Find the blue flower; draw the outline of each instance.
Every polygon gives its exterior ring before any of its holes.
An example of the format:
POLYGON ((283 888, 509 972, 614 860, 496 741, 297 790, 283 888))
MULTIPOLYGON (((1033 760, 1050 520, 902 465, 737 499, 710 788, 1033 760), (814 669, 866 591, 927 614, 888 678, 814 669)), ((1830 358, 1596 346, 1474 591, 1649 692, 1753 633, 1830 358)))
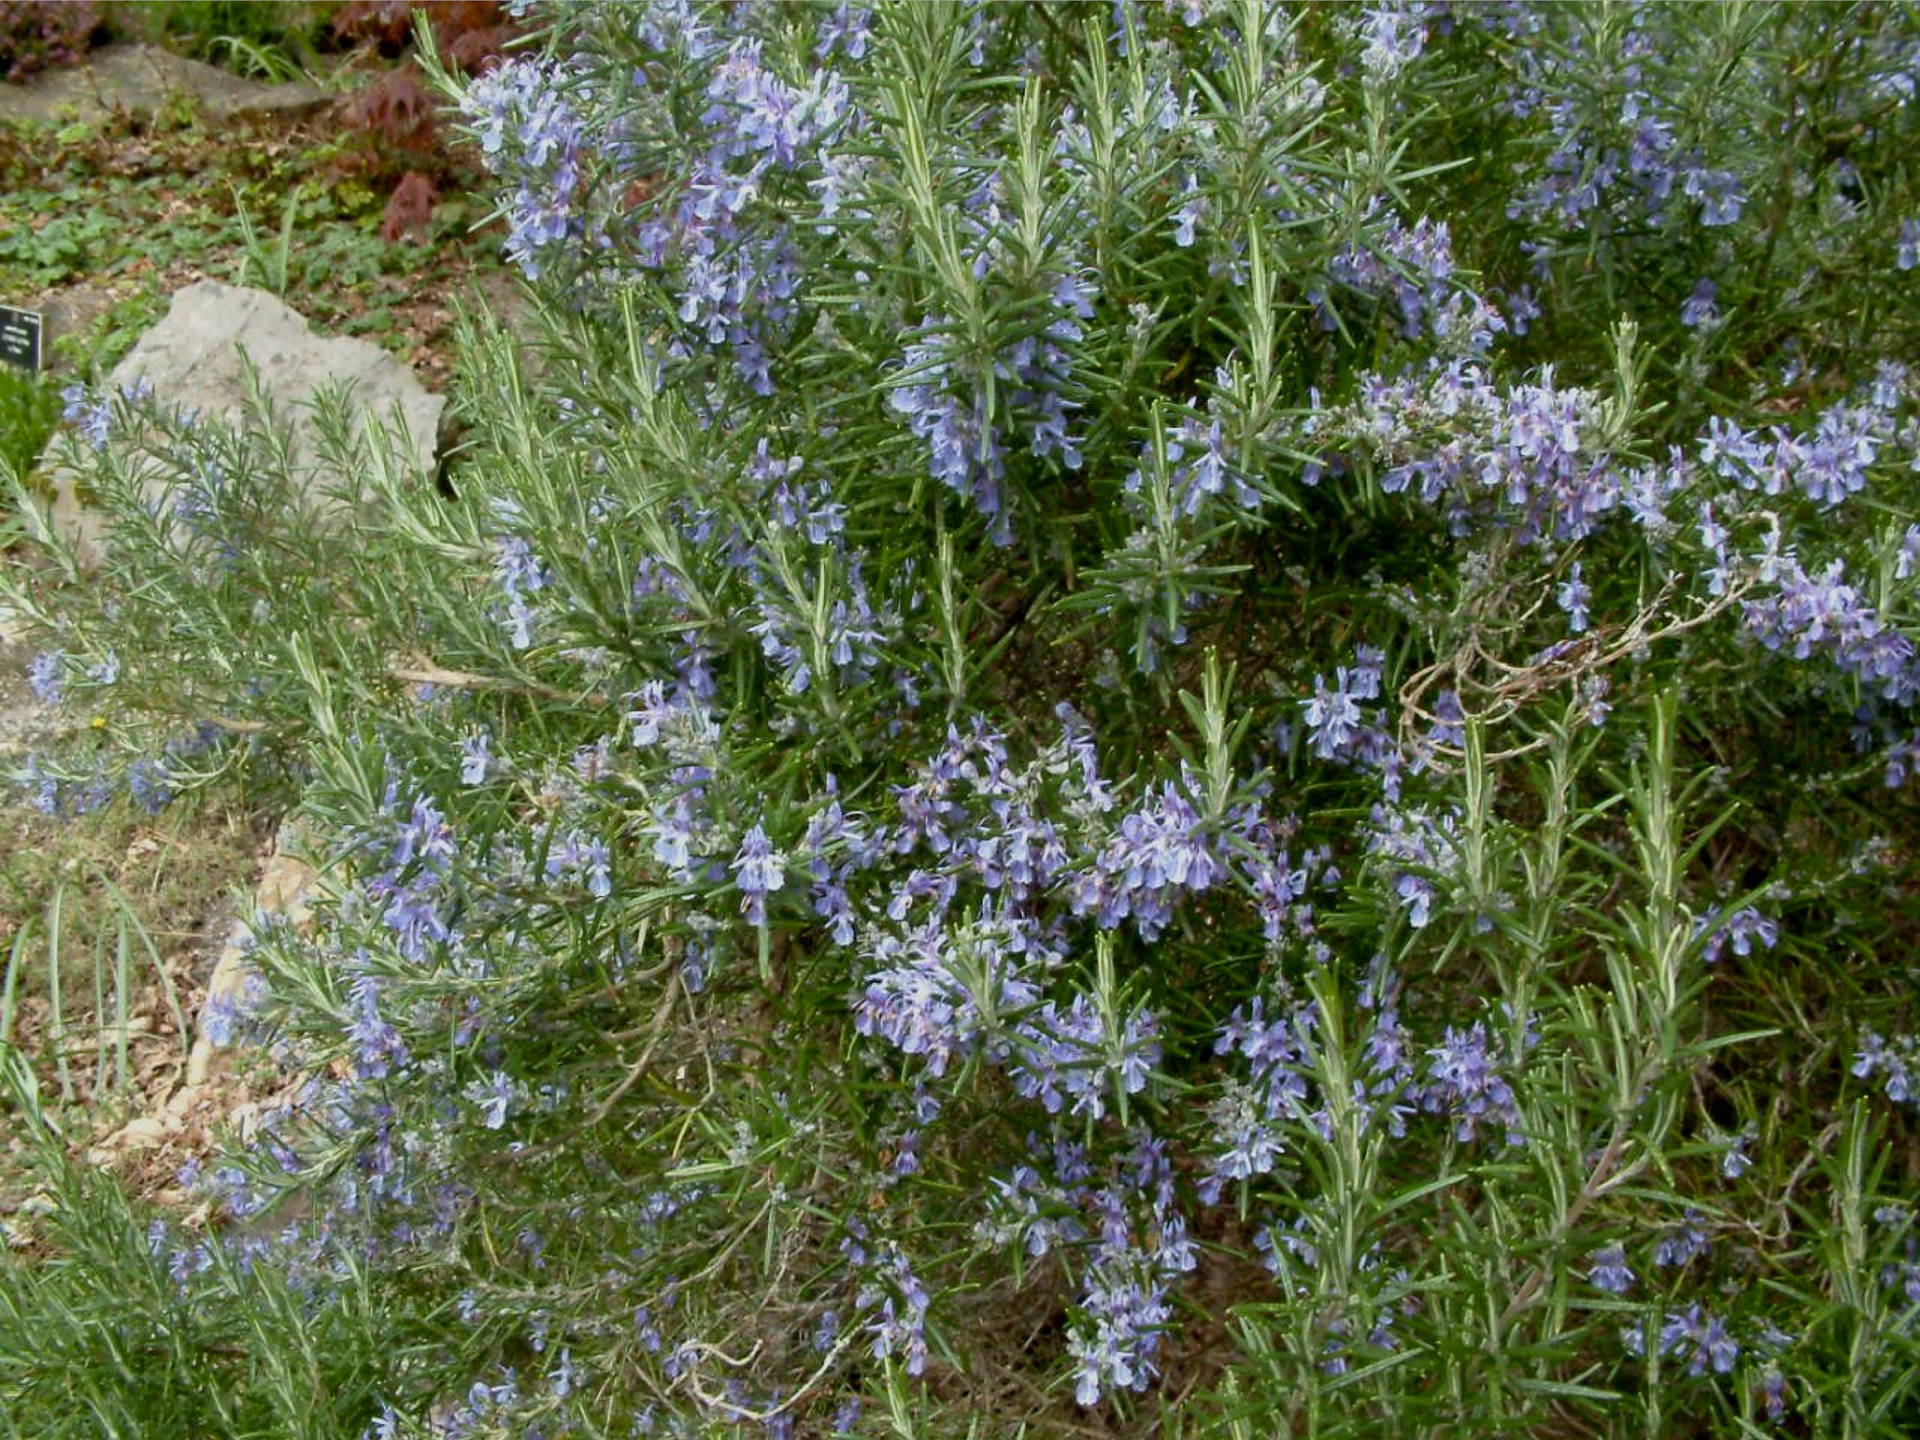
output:
POLYGON ((1557 604, 1569 617, 1569 629, 1576 634, 1582 633, 1589 627, 1590 619, 1588 609, 1591 599, 1591 591, 1582 578, 1582 563, 1576 560, 1571 567, 1567 578, 1558 588, 1556 595, 1557 604))
POLYGON ((480 730, 469 734, 460 741, 459 748, 461 759, 460 779, 462 784, 472 786, 481 784, 485 781, 491 760, 490 751, 490 736, 486 731, 480 730))
POLYGON ((1428 8, 1422 0, 1399 0, 1399 2, 1369 6, 1361 12, 1358 24, 1360 37, 1364 44, 1360 58, 1363 73, 1370 82, 1382 83, 1393 80, 1424 51, 1427 34, 1424 21, 1428 8))
POLYGON ((761 825, 755 824, 743 839, 731 863, 737 886, 741 894, 741 911, 751 923, 758 925, 766 922, 765 901, 767 896, 779 890, 785 879, 785 858, 773 848, 761 825))
POLYGON ((394 1068, 407 1066, 411 1058, 408 1048, 396 1028, 383 1018, 379 1009, 379 983, 372 974, 362 971, 349 982, 352 1019, 347 1033, 357 1047, 354 1063, 355 1074, 361 1078, 385 1078, 394 1068))
POLYGON ((1738 223, 1747 195, 1732 171, 1696 168, 1686 172, 1683 189, 1687 197, 1700 201, 1702 225, 1710 227, 1721 227, 1738 223))
POLYGON ((1699 1224, 1700 1217, 1696 1212, 1688 1210, 1680 1223, 1664 1230, 1655 1250, 1655 1264, 1664 1268, 1683 1267, 1708 1250, 1708 1237, 1699 1224))
POLYGON ((1870 1079, 1877 1075, 1883 1075, 1882 1087, 1888 1098, 1897 1104, 1920 1104, 1920 1041, 1912 1036, 1898 1035, 1889 1040, 1870 1030, 1863 1037, 1851 1073, 1860 1079, 1870 1079))
POLYGON ((496 1069, 486 1082, 476 1081, 468 1089, 468 1096, 481 1106, 482 1123, 491 1130, 503 1128, 514 1098, 514 1089, 510 1076, 496 1069))
POLYGON ((1688 328, 1698 328, 1715 324, 1721 319, 1721 313, 1717 304, 1718 287, 1712 279, 1703 277, 1697 282, 1680 312, 1681 323, 1688 328))
POLYGON ((1475 1140, 1482 1122, 1496 1122, 1504 1128, 1508 1145, 1522 1144, 1521 1121, 1516 1098, 1491 1051, 1484 1022, 1477 1021, 1465 1030, 1447 1026, 1442 1044, 1429 1051, 1428 1081, 1420 1096, 1423 1108, 1433 1113, 1449 1115, 1456 1121, 1455 1137, 1462 1142, 1475 1140))
POLYGON ((1624 1249, 1620 1244, 1615 1243, 1594 1251, 1589 1257, 1591 1267, 1588 1278, 1597 1288, 1615 1295, 1625 1294, 1632 1286, 1636 1277, 1626 1260, 1624 1249))
POLYGON ((1182 186, 1183 201, 1174 214, 1174 242, 1182 248, 1191 247, 1196 241, 1196 230, 1206 213, 1206 201, 1194 177, 1188 176, 1182 186))
POLYGON ((128 771, 128 783, 130 798, 147 814, 157 814, 173 798, 174 792, 167 772, 162 763, 143 757, 132 762, 128 771))
POLYGON ((34 656, 26 668, 27 679, 34 695, 43 705, 56 706, 62 703, 64 696, 64 677, 65 655, 59 651, 43 651, 34 656))
POLYGON ((1719 1374, 1730 1373, 1741 1349, 1729 1334, 1723 1321, 1702 1311, 1698 1304, 1692 1304, 1683 1312, 1668 1312, 1661 1332, 1660 1349, 1663 1354, 1684 1354, 1687 1358, 1687 1374, 1698 1377, 1709 1369, 1719 1374))
POLYGON ((63 418, 78 429, 84 441, 96 452, 104 451, 109 440, 112 414, 110 404, 104 399, 95 399, 84 384, 76 383, 63 388, 62 397, 64 403, 63 418))

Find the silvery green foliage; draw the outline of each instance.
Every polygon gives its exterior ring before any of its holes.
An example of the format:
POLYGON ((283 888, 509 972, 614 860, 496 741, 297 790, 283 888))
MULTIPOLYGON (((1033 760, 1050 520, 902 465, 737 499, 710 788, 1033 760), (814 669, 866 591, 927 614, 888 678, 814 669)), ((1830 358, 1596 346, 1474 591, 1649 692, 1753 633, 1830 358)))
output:
MULTIPOLYGON (((992 1409, 994 1428, 1152 1430, 1170 1393, 1196 1432, 1245 1423, 1297 1433, 1698 1433, 1785 1422, 1822 1432, 1902 1434, 1916 1418, 1913 1222, 1883 1156, 1912 1137, 1910 798, 1920 681, 1912 635, 1920 406, 1911 261, 1920 18, 1911 7, 693 6, 558 6, 547 38, 456 96, 500 190, 508 247, 545 305, 528 352, 496 333, 470 343, 459 503, 437 507, 377 449, 342 466, 369 479, 356 530, 312 565, 224 487, 160 522, 123 489, 117 575, 165 607, 64 617, 62 684, 218 724, 287 777, 334 846, 315 927, 256 935, 267 995, 236 1023, 312 1077, 205 1186, 254 1235, 283 1191, 309 1192, 267 1262, 324 1291, 341 1256, 447 1302, 444 1349, 367 1416, 372 1434, 872 1432, 992 1409), (196 569, 156 529, 221 537, 196 569), (113 635, 122 664, 106 685, 87 657, 113 635)), ((223 473, 273 471, 264 439, 223 473)))

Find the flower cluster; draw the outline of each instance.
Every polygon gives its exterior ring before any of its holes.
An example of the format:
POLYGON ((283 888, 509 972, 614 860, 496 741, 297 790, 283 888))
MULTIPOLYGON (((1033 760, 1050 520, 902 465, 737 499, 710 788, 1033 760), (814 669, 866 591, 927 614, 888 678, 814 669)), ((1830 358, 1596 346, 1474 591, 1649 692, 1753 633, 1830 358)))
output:
POLYGON ((1728 1332, 1724 1321, 1703 1311, 1694 1303, 1681 1312, 1668 1312, 1660 1333, 1660 1349, 1662 1353, 1684 1357, 1688 1375, 1698 1376, 1710 1369, 1717 1374, 1730 1373, 1741 1349, 1728 1332))
POLYGON ((1889 1039, 1869 1030, 1863 1038, 1851 1071, 1858 1078, 1870 1080, 1878 1076, 1881 1088, 1889 1099, 1897 1104, 1920 1105, 1920 1040, 1910 1035, 1895 1035, 1889 1039))
MULTIPOLYGON (((216 754, 143 753, 123 782, 140 805, 244 766, 310 823, 328 879, 303 924, 255 926, 263 993, 210 1006, 208 1031, 261 1042, 302 1077, 188 1188, 231 1223, 160 1240, 154 1259, 192 1294, 237 1257, 316 1306, 350 1289, 392 1363, 375 1432, 854 1432, 965 1395, 980 1356, 1019 1371, 1014 1390, 1122 1411, 1187 1358, 1190 1317, 1229 1306, 1235 1324, 1205 1333, 1195 1403, 1305 1416, 1328 1431, 1722 1428, 1730 1415, 1809 1426, 1855 1402, 1905 1414, 1917 1384, 1894 1325, 1830 1346, 1838 1303, 1915 1291, 1909 1228, 1848 1247, 1762 1223, 1832 1079, 1777 1065, 1770 1038, 1719 1047, 1705 1092, 1692 1059, 1723 1017, 1762 1013, 1808 1054, 1824 1042, 1789 1005, 1814 958, 1845 953, 1857 1045, 1846 1147, 1871 1155, 1915 1103, 1920 1064, 1890 937, 1913 909, 1894 777, 1920 770, 1911 471, 1920 440, 1910 342, 1914 15, 1837 13, 1832 46, 1793 5, 1739 12, 1377 3, 1337 14, 1220 6, 794 8, 662 0, 636 10, 561 4, 546 45, 465 85, 463 102, 527 278, 539 368, 478 366, 458 504, 426 507, 371 465, 364 517, 288 539, 243 512, 280 466, 272 445, 177 445, 155 496, 104 445, 132 413, 76 395, 74 462, 114 515, 109 578, 41 629, 30 686, 73 709, 160 713, 231 727, 216 754), (1561 1322, 1568 1301, 1635 1321, 1624 1340, 1561 1322)), ((50 809, 101 804, 120 784, 36 756, 24 778, 50 809)), ((1794 1171, 1801 1213, 1837 1213, 1837 1164, 1794 1171)))
POLYGON ((1483 1125, 1493 1124, 1504 1131, 1507 1145, 1524 1144, 1521 1118, 1513 1089, 1505 1075, 1501 1058, 1493 1052, 1484 1021, 1476 1021, 1464 1030, 1448 1025, 1442 1044, 1430 1050, 1425 1084, 1416 1092, 1422 1109, 1452 1119, 1456 1139, 1466 1143, 1476 1140, 1483 1125))
POLYGON ((540 62, 519 57, 495 66, 473 80, 461 102, 490 170, 513 185, 506 252, 530 279, 539 279, 555 259, 581 247, 604 245, 608 238, 587 204, 589 142, 581 111, 583 78, 558 74, 540 62))
POLYGON ((1920 668, 1916 668, 1914 644, 1903 633, 1886 625, 1858 589, 1847 581, 1844 561, 1836 560, 1817 573, 1809 573, 1795 556, 1787 555, 1765 565, 1774 573, 1774 592, 1744 604, 1746 626, 1768 649, 1786 652, 1803 661, 1819 652, 1889 702, 1909 707, 1920 698, 1920 668))
POLYGON ((1385 493, 1407 493, 1440 510, 1459 531, 1488 511, 1530 543, 1559 544, 1591 535, 1603 517, 1622 503, 1625 481, 1600 442, 1600 398, 1590 390, 1557 386, 1549 369, 1537 382, 1502 386, 1482 364, 1454 360, 1396 378, 1365 376, 1352 406, 1309 417, 1309 436, 1347 439, 1373 458, 1385 493))
POLYGON ((1255 996, 1248 1007, 1235 1009, 1214 1043, 1217 1055, 1237 1054, 1247 1060, 1249 1082, 1229 1088, 1217 1103, 1212 1128, 1220 1143, 1199 1193, 1210 1203, 1218 1200, 1227 1182, 1245 1180, 1271 1173, 1286 1147, 1287 1129, 1305 1120, 1310 1096, 1311 1048, 1315 1011, 1311 1004, 1301 1004, 1269 1021, 1266 1017, 1264 997, 1255 996))
MULTIPOLYGON (((1603 62, 1613 70, 1607 87, 1591 103, 1566 82, 1584 63, 1592 63, 1591 37, 1581 26, 1562 27, 1566 17, 1535 13, 1531 18, 1558 30, 1556 45, 1527 45, 1518 51, 1520 78, 1507 92, 1503 103, 1515 116, 1543 115, 1551 148, 1508 203, 1508 216, 1540 225, 1543 235, 1577 233, 1603 215, 1616 222, 1668 226, 1691 214, 1702 227, 1722 228, 1738 224, 1748 200, 1747 188, 1737 170, 1711 163, 1709 154, 1685 138, 1689 118, 1677 108, 1656 67, 1689 63, 1684 53, 1664 53, 1679 37, 1658 37, 1638 18, 1620 38, 1618 51, 1603 62)), ((1497 23, 1493 12, 1479 12, 1483 24, 1497 23)))

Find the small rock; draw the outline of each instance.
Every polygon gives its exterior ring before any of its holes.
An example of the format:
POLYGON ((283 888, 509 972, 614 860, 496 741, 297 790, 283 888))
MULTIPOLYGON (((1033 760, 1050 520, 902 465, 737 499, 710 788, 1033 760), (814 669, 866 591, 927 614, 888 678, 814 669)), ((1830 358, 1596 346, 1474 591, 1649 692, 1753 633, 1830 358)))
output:
MULTIPOLYGON (((196 1033, 184 1081, 189 1090, 204 1086, 220 1068, 226 1051, 216 1045, 207 1030, 209 1014, 218 1006, 230 1009, 243 1006, 248 985, 255 972, 246 950, 247 924, 236 921, 207 985, 206 1001, 196 1026, 196 1033)), ((297 927, 305 927, 311 915, 306 899, 318 875, 313 866, 276 846, 255 892, 254 913, 277 918, 297 927)), ((283 832, 280 843, 290 843, 293 833, 283 832)))

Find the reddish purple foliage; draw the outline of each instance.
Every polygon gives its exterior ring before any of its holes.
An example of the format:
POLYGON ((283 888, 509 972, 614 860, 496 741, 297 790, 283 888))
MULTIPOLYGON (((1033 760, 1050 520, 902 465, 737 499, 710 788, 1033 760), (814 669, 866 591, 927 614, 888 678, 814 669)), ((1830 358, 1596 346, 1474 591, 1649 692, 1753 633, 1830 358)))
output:
POLYGON ((409 170, 400 182, 387 205, 381 230, 382 238, 391 244, 409 234, 425 239, 434 203, 439 199, 439 193, 429 177, 419 171, 409 170))
POLYGON ((18 82, 47 67, 82 63, 86 52, 100 37, 104 27, 92 0, 75 0, 71 3, 49 3, 45 0, 0 0, 0 80, 18 82))

